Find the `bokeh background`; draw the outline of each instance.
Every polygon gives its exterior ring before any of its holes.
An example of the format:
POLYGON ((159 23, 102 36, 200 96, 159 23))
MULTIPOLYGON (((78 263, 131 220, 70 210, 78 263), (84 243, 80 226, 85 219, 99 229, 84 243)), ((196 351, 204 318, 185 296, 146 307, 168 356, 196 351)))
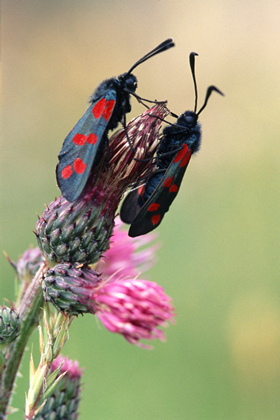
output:
MULTIPOLYGON (((208 85, 215 84, 226 94, 224 98, 214 94, 200 119, 203 124, 203 142, 201 150, 191 161, 178 197, 158 231, 162 246, 158 254, 158 263, 149 274, 149 278, 160 283, 173 298, 177 314, 176 324, 168 328, 166 343, 155 343, 155 350, 149 351, 131 346, 121 337, 108 333, 91 315, 76 319, 70 331, 70 339, 63 353, 79 361, 85 370, 80 411, 82 420, 143 420, 184 420, 271 420, 280 418, 280 293, 278 257, 279 253, 279 124, 280 5, 278 0, 239 1, 133 0, 113 1, 75 0, 2 0, 2 50, 3 78, 1 161, 1 247, 14 261, 30 244, 37 245, 33 232, 37 215, 59 194, 55 181, 54 170, 63 139, 86 109, 88 97, 104 78, 125 72, 137 59, 166 38, 173 37, 177 47, 148 61, 134 71, 139 81, 138 94, 147 98, 168 99, 171 110, 177 114, 193 108, 194 96, 188 61, 188 52, 197 51, 197 78, 201 105, 208 85)), ((20 411, 10 418, 22 418, 28 379, 29 344, 13 403, 20 411)), ((1 255, 1 296, 13 300, 14 274, 1 255)), ((143 108, 133 99, 131 118, 142 112, 143 108)))

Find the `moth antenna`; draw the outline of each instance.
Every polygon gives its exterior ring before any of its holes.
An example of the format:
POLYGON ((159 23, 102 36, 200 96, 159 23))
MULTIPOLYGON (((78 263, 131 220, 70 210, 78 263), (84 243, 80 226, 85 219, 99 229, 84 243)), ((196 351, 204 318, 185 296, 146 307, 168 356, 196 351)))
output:
POLYGON ((146 54, 140 59, 131 67, 127 73, 128 74, 129 74, 138 66, 145 61, 154 56, 158 54, 175 46, 175 45, 172 39, 170 38, 160 44, 148 53, 146 54))
POLYGON ((210 86, 209 86, 206 92, 205 100, 204 103, 200 109, 197 114, 197 116, 201 113, 206 106, 208 102, 209 98, 211 95, 213 91, 214 91, 223 96, 225 95, 219 90, 219 89, 212 85, 210 86))
POLYGON ((199 55, 195 52, 191 52, 189 56, 189 60, 194 86, 195 99, 194 112, 196 113, 197 108, 198 96, 197 84, 196 80, 195 71, 195 56, 197 56, 199 55))

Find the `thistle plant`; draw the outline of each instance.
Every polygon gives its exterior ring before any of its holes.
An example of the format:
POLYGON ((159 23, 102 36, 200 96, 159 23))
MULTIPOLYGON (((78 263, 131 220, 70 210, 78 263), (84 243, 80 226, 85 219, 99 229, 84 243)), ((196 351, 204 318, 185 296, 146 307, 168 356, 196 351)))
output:
POLYGON ((77 315, 88 313, 97 316, 106 329, 122 336, 131 344, 146 348, 152 348, 141 340, 165 339, 163 328, 174 319, 174 309, 169 298, 158 284, 143 278, 142 273, 150 268, 155 262, 154 255, 158 245, 154 243, 156 237, 153 233, 140 238, 129 238, 117 216, 118 206, 125 192, 136 183, 144 182, 154 169, 154 159, 158 146, 161 123, 168 113, 165 104, 159 103, 130 122, 125 128, 113 134, 98 163, 92 171, 84 190, 76 201, 70 203, 62 196, 50 203, 38 219, 35 232, 39 247, 27 249, 16 263, 7 258, 16 273, 17 295, 11 307, 3 306, 0 310, 0 333, 1 355, 0 419, 12 413, 11 398, 21 359, 31 333, 37 327, 39 331, 40 359, 37 367, 30 355, 30 386, 26 393, 25 418, 29 420, 77 419, 82 371, 78 366, 78 362, 73 362, 61 355, 64 344, 71 336, 69 330, 77 315))

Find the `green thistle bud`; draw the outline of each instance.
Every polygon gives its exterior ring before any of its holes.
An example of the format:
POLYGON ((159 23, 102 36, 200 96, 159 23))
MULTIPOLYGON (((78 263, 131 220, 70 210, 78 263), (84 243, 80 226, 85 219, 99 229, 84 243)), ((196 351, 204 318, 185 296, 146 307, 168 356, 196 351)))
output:
POLYGON ((126 129, 114 134, 109 141, 109 150, 105 148, 104 153, 96 167, 92 172, 84 190, 78 199, 73 202, 68 202, 65 198, 60 197, 49 205, 37 222, 36 233, 38 243, 43 255, 50 263, 54 265, 63 261, 73 263, 89 264, 96 263, 109 247, 113 228, 115 215, 120 201, 125 191, 134 183, 152 171, 153 167, 153 157, 158 143, 159 132, 162 120, 169 112, 164 104, 158 104, 133 120, 127 125, 126 129))
POLYGON ((93 263, 98 261, 100 257, 108 248, 114 222, 114 215, 108 212, 104 213, 97 196, 88 199, 80 198, 75 203, 71 203, 62 197, 60 197, 49 205, 37 223, 36 230, 36 234, 39 246, 43 254, 49 262, 55 263, 63 261, 85 263, 93 263), (102 226, 100 226, 102 220, 102 226))
POLYGON ((9 344, 10 343, 15 340, 15 338, 19 335, 20 325, 20 320, 18 315, 14 309, 11 309, 7 307, 2 307, 0 310, 0 344, 5 345, 9 344))
POLYGON ((60 311, 68 314, 69 315, 77 315, 90 312, 94 313, 91 303, 91 293, 99 284, 101 280, 98 273, 86 266, 74 266, 69 263, 57 264, 53 269, 48 270, 42 282, 42 286, 45 300, 52 302, 55 307, 60 311))
POLYGON ((58 371, 57 377, 62 374, 65 376, 59 378, 53 392, 47 399, 42 409, 35 415, 34 420, 78 420, 78 412, 77 412, 80 399, 80 383, 82 372, 78 367, 78 363, 59 355, 52 363, 51 372, 55 372, 61 366, 59 373, 58 371))

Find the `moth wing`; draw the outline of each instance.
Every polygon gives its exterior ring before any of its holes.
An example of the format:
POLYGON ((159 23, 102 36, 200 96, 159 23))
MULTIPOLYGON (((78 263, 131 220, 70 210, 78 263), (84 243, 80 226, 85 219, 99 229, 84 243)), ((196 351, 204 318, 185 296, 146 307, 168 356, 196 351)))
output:
POLYGON ((69 201, 74 201, 80 196, 85 186, 91 171, 98 150, 103 146, 106 139, 105 134, 116 103, 116 92, 111 89, 105 93, 105 95, 93 101, 84 114, 65 139, 61 150, 58 156, 59 162, 56 168, 56 172, 57 182, 63 196, 69 201))
POLYGON ((192 152, 185 143, 182 148, 174 157, 167 169, 164 175, 152 194, 142 207, 131 224, 129 231, 129 236, 134 237, 146 234, 159 226, 165 214, 169 209, 171 205, 178 193, 184 175, 192 154, 192 152))
POLYGON ((143 195, 144 189, 144 185, 140 185, 142 186, 137 187, 128 193, 123 202, 120 211, 120 217, 123 222, 129 224, 131 224, 137 216, 141 208, 144 204, 143 195))

